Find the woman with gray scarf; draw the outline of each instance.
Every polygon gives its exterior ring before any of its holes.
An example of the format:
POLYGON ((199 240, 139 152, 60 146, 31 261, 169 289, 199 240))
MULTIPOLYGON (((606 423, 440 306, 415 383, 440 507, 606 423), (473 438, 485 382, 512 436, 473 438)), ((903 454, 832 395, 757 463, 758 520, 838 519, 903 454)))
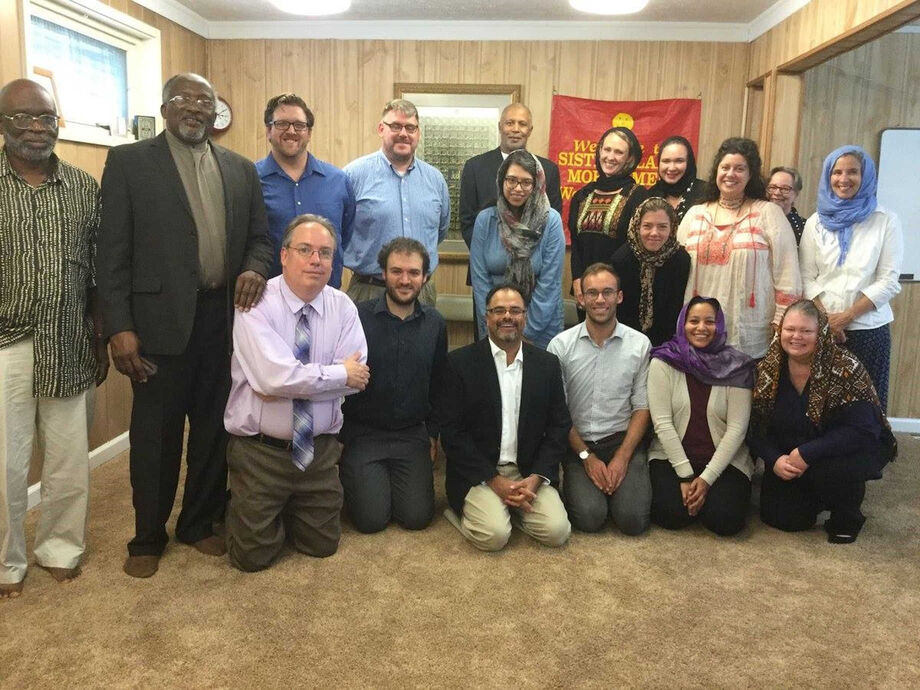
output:
POLYGON ((481 211, 476 218, 470 250, 471 281, 474 293, 479 332, 483 338, 487 332, 485 325, 486 296, 493 287, 505 283, 512 283, 519 287, 528 305, 524 333, 525 339, 544 350, 552 337, 563 330, 563 307, 561 287, 565 249, 565 241, 560 215, 548 205, 544 173, 538 160, 526 150, 517 150, 508 155, 500 167, 497 176, 497 204, 481 211))

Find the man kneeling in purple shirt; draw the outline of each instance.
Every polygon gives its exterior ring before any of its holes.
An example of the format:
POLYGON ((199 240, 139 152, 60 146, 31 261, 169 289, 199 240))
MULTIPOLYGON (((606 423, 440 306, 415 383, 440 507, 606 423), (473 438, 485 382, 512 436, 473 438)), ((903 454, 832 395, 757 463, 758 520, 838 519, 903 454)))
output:
POLYGON ((335 227, 324 217, 306 214, 294 218, 286 229, 280 253, 283 274, 268 281, 261 301, 248 312, 238 312, 234 321, 231 367, 232 387, 223 420, 231 436, 227 455, 231 496, 226 519, 227 543, 231 564, 245 572, 267 568, 283 548, 286 536, 296 550, 321 558, 336 552, 341 533, 340 516, 344 496, 336 467, 342 449, 335 436, 342 426, 342 397, 365 389, 369 380, 366 339, 355 306, 345 294, 328 286, 336 243, 335 227))

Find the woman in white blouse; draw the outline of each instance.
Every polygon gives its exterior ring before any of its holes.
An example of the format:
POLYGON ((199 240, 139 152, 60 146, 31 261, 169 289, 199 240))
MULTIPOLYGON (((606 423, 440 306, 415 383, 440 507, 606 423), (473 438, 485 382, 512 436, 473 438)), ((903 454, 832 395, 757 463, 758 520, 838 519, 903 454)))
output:
POLYGON ((893 316, 889 301, 900 292, 899 276, 903 254, 903 240, 900 222, 895 214, 878 206, 876 197, 877 183, 875 164, 863 149, 853 144, 833 150, 825 159, 818 191, 817 212, 806 221, 799 250, 800 263, 805 296, 827 312, 829 324, 837 341, 849 349, 867 369, 878 393, 883 411, 887 411, 887 401, 891 343, 890 326, 893 316))

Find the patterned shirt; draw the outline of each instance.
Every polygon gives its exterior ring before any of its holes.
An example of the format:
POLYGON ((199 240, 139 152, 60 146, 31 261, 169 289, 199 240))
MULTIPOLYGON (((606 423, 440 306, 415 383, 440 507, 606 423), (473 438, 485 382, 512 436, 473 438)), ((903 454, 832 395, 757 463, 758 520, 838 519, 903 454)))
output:
POLYGON ((12 168, 4 148, 0 153, 0 349, 28 337, 34 338, 34 373, 33 396, 62 398, 82 393, 92 384, 95 374, 92 327, 87 315, 87 290, 94 286, 94 251, 100 211, 99 185, 89 174, 62 161, 52 154, 52 173, 39 187, 32 187, 12 168))

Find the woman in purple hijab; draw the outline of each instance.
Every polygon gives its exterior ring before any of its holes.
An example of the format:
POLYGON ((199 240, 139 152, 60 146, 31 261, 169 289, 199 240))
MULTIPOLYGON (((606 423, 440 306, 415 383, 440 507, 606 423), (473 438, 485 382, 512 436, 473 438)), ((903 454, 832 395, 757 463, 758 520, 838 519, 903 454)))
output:
POLYGON ((648 380, 649 407, 655 433, 648 455, 653 496, 651 511, 652 522, 668 529, 680 529, 699 519, 706 528, 722 536, 737 534, 744 526, 749 504, 754 464, 744 443, 750 415, 755 361, 727 343, 725 316, 717 299, 696 296, 685 305, 678 318, 675 337, 660 346, 652 349, 648 380))

